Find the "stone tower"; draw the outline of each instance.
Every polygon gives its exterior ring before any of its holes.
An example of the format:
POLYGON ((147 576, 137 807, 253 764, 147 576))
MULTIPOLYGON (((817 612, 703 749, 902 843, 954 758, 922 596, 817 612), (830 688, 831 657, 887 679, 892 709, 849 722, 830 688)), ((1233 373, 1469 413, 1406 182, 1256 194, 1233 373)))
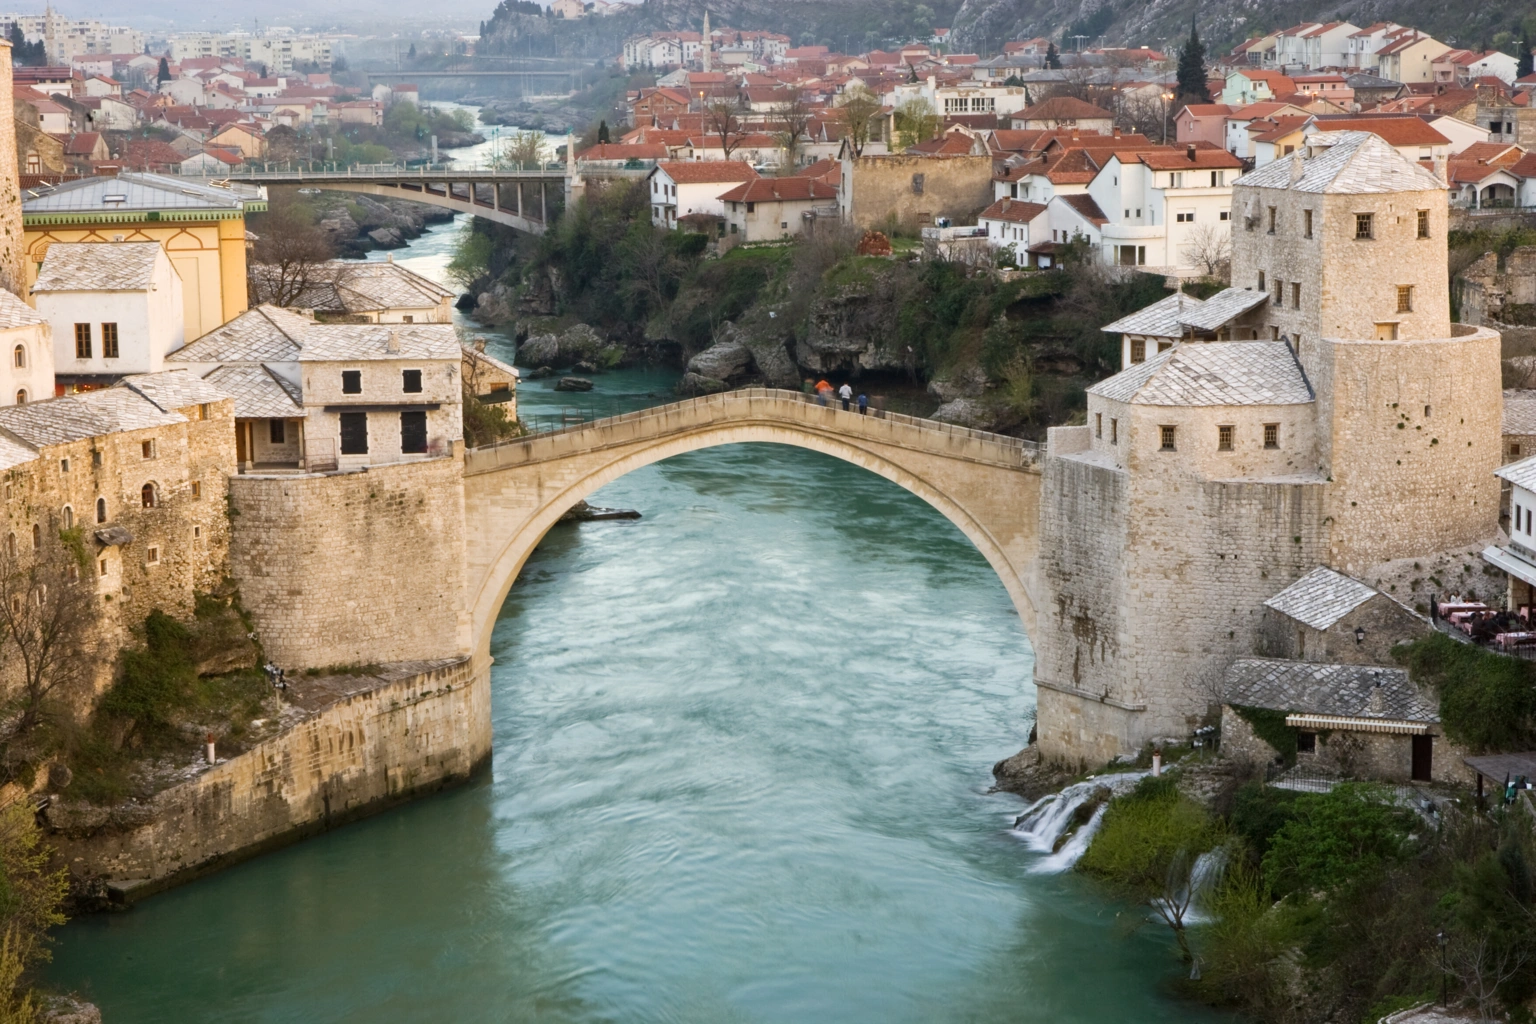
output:
POLYGON ((12 48, 10 43, 0 40, 0 287, 25 298, 25 278, 23 270, 23 232, 16 136, 14 118, 12 72, 12 48))

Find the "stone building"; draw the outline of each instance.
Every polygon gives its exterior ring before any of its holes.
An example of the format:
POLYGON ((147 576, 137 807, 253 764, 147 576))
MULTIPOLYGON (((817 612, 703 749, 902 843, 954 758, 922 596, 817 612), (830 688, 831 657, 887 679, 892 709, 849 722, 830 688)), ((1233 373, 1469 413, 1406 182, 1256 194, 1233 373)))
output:
POLYGON ((1411 642, 1434 630, 1429 619, 1393 598, 1353 578, 1320 566, 1264 602, 1257 647, 1257 652, 1268 657, 1352 665, 1392 665, 1391 650, 1397 644, 1411 642))
POLYGON ((932 226, 941 217, 959 223, 969 223, 992 202, 993 161, 991 155, 904 155, 854 156, 845 142, 841 159, 842 171, 839 199, 842 220, 862 229, 881 227, 891 223, 913 227, 932 226))
POLYGON ((1259 766, 1291 752, 1279 750, 1253 727, 1254 711, 1284 714, 1298 764, 1351 776, 1395 783, 1418 782, 1469 783, 1472 775, 1462 761, 1466 751, 1445 738, 1433 698, 1414 685, 1402 669, 1372 666, 1306 663, 1258 658, 1238 658, 1225 673, 1221 722, 1223 755, 1259 766))
POLYGON ((306 310, 321 321, 361 323, 452 323, 452 304, 456 293, 394 262, 392 254, 383 262, 330 261, 316 271, 314 283, 290 304, 290 308, 306 310))
POLYGON ((1046 755, 1094 762, 1134 750, 1155 739, 1183 737, 1215 713, 1231 661, 1262 649, 1269 600, 1319 566, 1360 577, 1395 559, 1479 546, 1498 530, 1500 431, 1499 336, 1493 331, 1450 324, 1446 280, 1446 194, 1442 182, 1371 134, 1338 132, 1303 155, 1261 167, 1235 183, 1232 203, 1234 287, 1266 298, 1243 315, 1263 340, 1182 341, 1088 389, 1087 425, 1052 429, 1044 462, 1036 672, 1041 746, 1046 755))

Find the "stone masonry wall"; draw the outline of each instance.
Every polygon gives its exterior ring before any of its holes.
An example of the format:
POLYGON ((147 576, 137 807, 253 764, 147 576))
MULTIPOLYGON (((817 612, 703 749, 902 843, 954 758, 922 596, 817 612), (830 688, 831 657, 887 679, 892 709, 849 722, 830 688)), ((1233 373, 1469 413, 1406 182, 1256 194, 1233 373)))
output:
POLYGON ((155 796, 138 818, 129 821, 107 809, 53 802, 43 815, 50 837, 75 877, 101 877, 136 898, 418 795, 466 779, 489 759, 491 748, 489 672, 475 672, 467 659, 390 666, 372 688, 341 697, 275 737, 155 796))
POLYGON ((879 228, 890 220, 908 226, 931 226, 938 217, 950 217, 958 223, 974 223, 974 217, 991 202, 992 157, 986 155, 933 157, 883 155, 861 157, 844 164, 844 180, 852 185, 844 191, 849 197, 849 219, 859 228, 879 228), (914 176, 921 176, 920 186, 914 176))
POLYGON ((19 295, 25 295, 26 284, 23 263, 24 242, 13 99, 11 45, 0 45, 0 287, 19 295))
POLYGON ((294 476, 237 476, 230 480, 232 514, 231 571, 254 618, 267 655, 285 668, 415 660, 468 652, 468 637, 462 613, 465 533, 462 462, 454 457, 335 474, 294 476))
POLYGON ((1324 630, 1316 629, 1269 608, 1262 609, 1260 634, 1254 652, 1258 656, 1290 659, 1323 664, 1394 665, 1391 649, 1398 644, 1412 641, 1434 630, 1433 626, 1424 618, 1383 594, 1366 601, 1324 630), (1356 640, 1356 628, 1364 630, 1364 638, 1356 640))

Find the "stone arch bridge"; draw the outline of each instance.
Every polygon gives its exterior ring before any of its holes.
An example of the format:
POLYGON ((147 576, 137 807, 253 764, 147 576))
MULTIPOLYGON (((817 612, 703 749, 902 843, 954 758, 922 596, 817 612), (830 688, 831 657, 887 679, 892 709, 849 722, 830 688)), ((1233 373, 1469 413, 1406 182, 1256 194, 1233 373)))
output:
POLYGON ((1038 447, 1022 440, 898 414, 861 414, 832 405, 823 407, 799 392, 753 388, 702 397, 467 451, 464 464, 465 594, 475 659, 483 665, 488 657, 490 634, 504 599, 531 552, 564 512, 597 489, 634 469, 689 451, 742 441, 780 443, 816 450, 877 473, 922 498, 946 516, 973 543, 1001 578, 1028 632, 1034 633, 1037 601, 1033 580, 1038 549, 1040 477, 1038 447))

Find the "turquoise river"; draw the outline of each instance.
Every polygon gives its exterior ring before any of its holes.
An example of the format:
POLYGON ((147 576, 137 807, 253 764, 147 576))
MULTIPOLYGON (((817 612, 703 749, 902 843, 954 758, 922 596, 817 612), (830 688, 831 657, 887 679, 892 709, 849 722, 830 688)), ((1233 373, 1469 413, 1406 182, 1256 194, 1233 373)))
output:
MULTIPOLYGON (((108 1024, 159 1022, 842 1022, 1104 1023, 1213 1020, 1164 994, 1177 963, 1157 927, 1134 928, 1075 874, 1031 873, 1043 859, 1008 831, 1024 802, 988 792, 991 764, 1025 744, 1034 707, 1031 646, 998 578, 956 529, 923 502, 876 476, 815 453, 771 445, 740 445, 692 453, 638 471, 601 490, 594 503, 640 509, 642 520, 557 526, 542 543, 506 602, 493 639, 495 756, 490 772, 467 786, 335 831, 148 900, 127 913, 79 919, 62 928, 46 981, 97 1001, 108 1024)), ((602 375, 581 404, 600 413, 667 401, 675 373, 626 371, 602 375)), ((458 227, 441 226, 398 258, 439 276, 458 227)), ((568 403, 539 380, 521 391, 525 413, 555 415, 568 403)))

